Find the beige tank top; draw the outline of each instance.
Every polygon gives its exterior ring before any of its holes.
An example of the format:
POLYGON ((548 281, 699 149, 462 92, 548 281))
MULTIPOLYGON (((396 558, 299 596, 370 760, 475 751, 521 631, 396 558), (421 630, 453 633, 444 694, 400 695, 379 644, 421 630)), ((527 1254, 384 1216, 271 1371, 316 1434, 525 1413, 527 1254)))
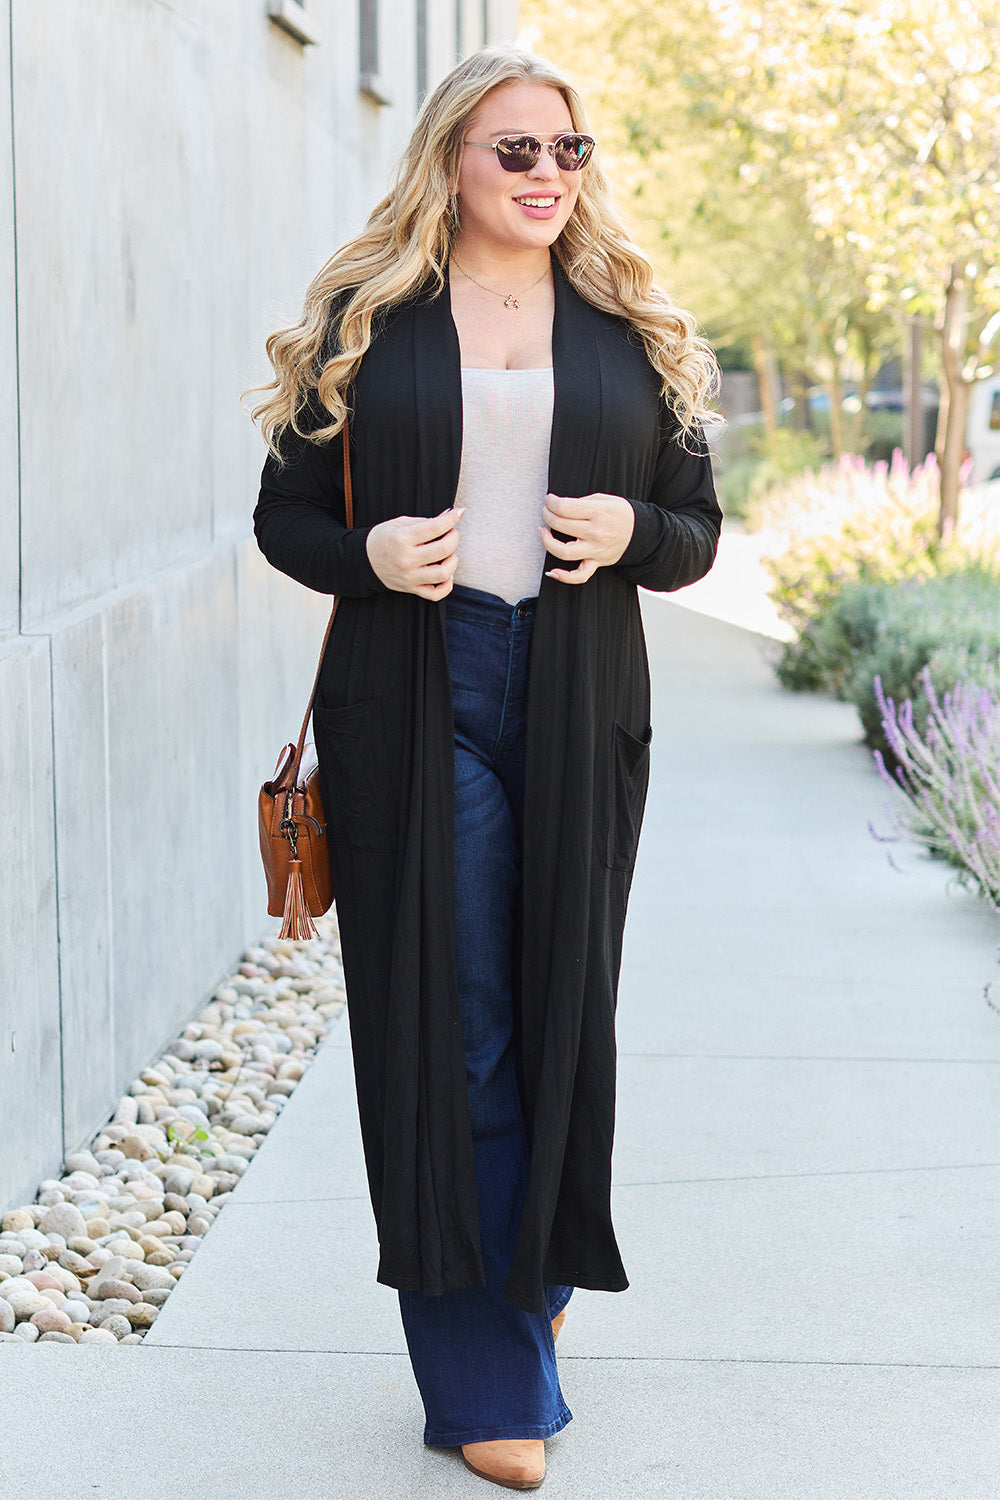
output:
POLYGON ((462 368, 463 442, 456 505, 467 507, 459 525, 460 539, 455 583, 493 593, 511 604, 537 595, 546 555, 538 529, 543 522, 541 509, 548 490, 548 466, 553 404, 553 371, 549 368, 511 370, 462 368))

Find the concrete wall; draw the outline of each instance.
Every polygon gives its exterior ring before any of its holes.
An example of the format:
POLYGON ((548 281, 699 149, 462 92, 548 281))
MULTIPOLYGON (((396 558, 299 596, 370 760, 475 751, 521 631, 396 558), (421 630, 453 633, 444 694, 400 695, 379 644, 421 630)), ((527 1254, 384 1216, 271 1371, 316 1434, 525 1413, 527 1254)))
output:
MULTIPOLYGON (((263 446, 239 404, 240 390, 265 374, 264 335, 297 315, 305 285, 328 254, 363 222, 407 136, 417 104, 416 0, 383 0, 379 72, 392 103, 378 106, 359 93, 357 0, 306 0, 320 43, 304 47, 267 19, 267 0, 0 0, 0 567, 0 1207, 33 1197, 38 1181, 97 1129, 136 1071, 184 1023, 266 919, 255 831, 256 788, 303 709, 329 604, 270 570, 249 535, 263 446)), ((515 0, 462 4, 463 49, 515 34, 515 0)), ((430 86, 455 60, 456 0, 427 0, 430 86)))

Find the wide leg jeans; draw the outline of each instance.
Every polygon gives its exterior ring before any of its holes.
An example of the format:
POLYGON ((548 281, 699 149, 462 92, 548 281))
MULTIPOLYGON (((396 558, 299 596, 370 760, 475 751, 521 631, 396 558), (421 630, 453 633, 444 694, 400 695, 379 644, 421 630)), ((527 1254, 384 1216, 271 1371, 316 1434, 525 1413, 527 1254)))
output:
POLYGON ((503 1295, 518 1231, 528 1171, 528 1145, 512 1044, 523 811, 527 682, 536 599, 522 599, 516 606, 483 591, 456 586, 446 600, 446 635, 455 719, 455 898, 458 990, 463 1029, 486 1286, 433 1297, 401 1291, 400 1306, 411 1362, 425 1408, 424 1442, 438 1447, 493 1439, 548 1438, 572 1420, 558 1384, 551 1320, 572 1295, 569 1287, 548 1287, 548 1312, 532 1315, 509 1304, 503 1295))

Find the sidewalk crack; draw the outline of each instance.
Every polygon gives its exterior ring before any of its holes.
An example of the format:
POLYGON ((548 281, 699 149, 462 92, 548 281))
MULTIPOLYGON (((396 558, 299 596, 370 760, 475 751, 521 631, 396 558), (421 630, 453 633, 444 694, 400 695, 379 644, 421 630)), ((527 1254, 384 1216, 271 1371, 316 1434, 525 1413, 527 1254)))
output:
POLYGON ((629 1182, 615 1179, 613 1185, 616 1189, 653 1186, 750 1181, 761 1181, 831 1177, 849 1177, 867 1175, 882 1175, 906 1173, 993 1169, 1000 1166, 1000 1162, 984 1162, 980 1163, 959 1163, 903 1167, 836 1169, 808 1172, 762 1173, 699 1178, 657 1179, 629 1182))

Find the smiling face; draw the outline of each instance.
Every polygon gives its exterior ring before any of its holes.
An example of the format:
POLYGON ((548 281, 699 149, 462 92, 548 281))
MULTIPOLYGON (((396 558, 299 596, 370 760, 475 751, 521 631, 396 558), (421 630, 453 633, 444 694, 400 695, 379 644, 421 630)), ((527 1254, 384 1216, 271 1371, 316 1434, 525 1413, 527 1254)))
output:
MULTIPOLYGON (((552 246, 564 227, 578 196, 580 173, 560 171, 549 151, 544 149, 536 166, 524 173, 507 172, 499 163, 496 152, 480 145, 466 144, 463 149, 457 186, 460 226, 458 240, 462 247, 482 255, 497 254, 505 256, 552 246)), ((558 90, 547 85, 519 82, 500 85, 487 94, 464 131, 464 142, 494 142, 503 135, 533 134, 545 142, 575 129, 568 106, 558 90)))

